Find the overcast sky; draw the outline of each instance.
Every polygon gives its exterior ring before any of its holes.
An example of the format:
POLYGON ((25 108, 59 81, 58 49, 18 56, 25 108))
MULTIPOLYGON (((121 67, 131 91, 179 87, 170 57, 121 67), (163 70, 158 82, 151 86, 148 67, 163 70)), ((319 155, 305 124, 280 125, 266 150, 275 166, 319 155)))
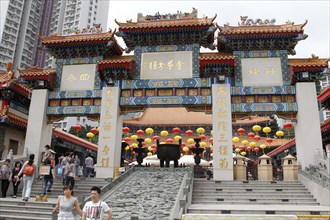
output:
MULTIPOLYGON (((165 14, 169 13, 174 14, 178 10, 184 12, 191 12, 193 7, 198 9, 198 17, 208 16, 212 17, 217 13, 216 23, 222 27, 227 22, 236 27, 240 20, 240 16, 248 16, 253 19, 261 18, 262 19, 276 19, 275 25, 283 24, 289 20, 297 24, 301 24, 308 20, 307 24, 304 28, 304 33, 308 35, 307 39, 299 42, 295 48, 297 53, 293 58, 308 58, 313 53, 321 58, 330 58, 330 48, 329 44, 330 38, 330 0, 308 1, 231 1, 218 0, 210 1, 206 0, 192 1, 178 1, 174 0, 166 1, 153 1, 149 0, 145 1, 136 0, 131 1, 121 0, 111 0, 110 3, 108 27, 118 29, 118 25, 113 21, 116 19, 121 22, 131 19, 136 22, 139 11, 145 15, 154 15, 157 11, 161 14, 165 14)), ((120 46, 125 47, 124 43, 120 41, 120 46)))
MULTIPOLYGON (((287 1, 283 0, 277 1, 266 1, 262 0, 250 1, 241 1, 233 0, 229 1, 221 0, 217 0, 211 1, 207 0, 191 1, 185 0, 181 1, 173 0, 166 1, 150 0, 145 1, 135 0, 131 1, 123 0, 110 0, 109 17, 108 28, 114 29, 119 27, 114 21, 116 19, 121 22, 131 19, 136 22, 138 13, 153 15, 157 12, 164 14, 170 13, 173 14, 178 10, 184 12, 191 12, 193 7, 198 9, 198 17, 206 16, 211 17, 217 14, 216 22, 221 26, 228 22, 235 27, 240 20, 240 16, 248 16, 253 19, 261 18, 262 19, 271 19, 275 18, 277 25, 283 24, 288 20, 292 21, 298 24, 304 23, 307 18, 308 22, 304 29, 304 33, 308 35, 307 39, 299 42, 295 49, 297 53, 294 58, 308 58, 313 53, 321 58, 330 58, 330 47, 329 43, 330 39, 330 0, 292 1, 287 1)), ((0 0, 0 30, 2 28, 1 22, 4 21, 5 15, 3 11, 4 5, 9 0, 0 0)), ((122 40, 119 39, 120 46, 126 47, 122 40)))

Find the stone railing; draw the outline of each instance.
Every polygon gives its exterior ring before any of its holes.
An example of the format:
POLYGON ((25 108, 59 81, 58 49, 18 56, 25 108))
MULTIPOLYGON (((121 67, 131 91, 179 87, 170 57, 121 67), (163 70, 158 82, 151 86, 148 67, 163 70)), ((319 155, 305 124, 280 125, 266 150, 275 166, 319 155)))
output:
POLYGON ((308 169, 304 170, 303 171, 299 166, 298 173, 304 176, 310 180, 316 183, 324 188, 329 189, 330 189, 330 176, 326 171, 322 170, 320 170, 318 166, 310 166, 308 169))
MULTIPOLYGON (((12 168, 17 160, 18 161, 25 162, 28 158, 28 153, 27 148, 25 151, 23 155, 13 155, 13 151, 11 148, 10 150, 6 158, 6 159, 10 159, 12 168)), ((0 167, 4 164, 5 160, 0 160, 0 167)))
POLYGON ((170 219, 180 219, 182 215, 186 213, 187 209, 191 202, 192 192, 193 175, 194 174, 190 173, 185 174, 185 175, 181 185, 180 190, 177 196, 175 204, 172 210, 172 215, 171 213, 170 219))

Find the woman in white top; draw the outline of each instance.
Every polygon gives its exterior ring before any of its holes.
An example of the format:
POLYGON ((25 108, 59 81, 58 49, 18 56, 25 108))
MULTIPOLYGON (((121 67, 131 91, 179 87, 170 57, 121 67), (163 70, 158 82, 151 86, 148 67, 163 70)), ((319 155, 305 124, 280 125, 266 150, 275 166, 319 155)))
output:
POLYGON ((65 196, 61 195, 58 197, 58 201, 53 211, 54 212, 55 212, 59 211, 58 218, 58 220, 75 220, 75 217, 73 211, 76 210, 80 217, 82 216, 82 212, 79 205, 77 198, 72 196, 73 194, 73 190, 72 186, 69 185, 65 185, 63 188, 64 195, 65 196))
POLYGON ((18 174, 18 177, 22 177, 20 176, 23 175, 23 185, 24 183, 22 194, 22 200, 24 201, 28 201, 29 197, 30 197, 32 185, 35 179, 37 167, 34 161, 35 156, 36 155, 32 154, 29 156, 29 160, 24 163, 22 167, 22 168, 18 174))

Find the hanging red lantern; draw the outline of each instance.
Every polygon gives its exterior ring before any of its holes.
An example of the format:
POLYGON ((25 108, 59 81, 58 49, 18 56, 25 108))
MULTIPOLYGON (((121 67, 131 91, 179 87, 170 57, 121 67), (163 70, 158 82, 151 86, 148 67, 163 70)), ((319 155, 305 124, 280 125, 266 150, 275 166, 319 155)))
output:
POLYGON ((205 140, 206 138, 206 136, 202 134, 203 135, 201 135, 198 137, 202 140, 205 140))
POLYGON ((79 124, 73 126, 73 127, 76 132, 78 132, 82 129, 81 125, 77 125, 79 124))
POLYGON ((191 149, 192 148, 196 148, 195 144, 192 144, 188 147, 191 149))
POLYGON ((158 147, 157 146, 156 144, 152 144, 151 147, 152 148, 154 149, 158 147))
POLYGON ((213 149, 210 149, 210 152, 213 153, 213 149))
POLYGON ((96 134, 99 132, 97 128, 93 128, 89 131, 91 132, 95 135, 96 134))
POLYGON ((245 146, 241 145, 240 144, 239 148, 242 152, 243 151, 245 150, 245 146))
POLYGON ((129 137, 125 137, 123 140, 126 142, 130 142, 131 140, 131 138, 129 137))
POLYGON ((140 136, 141 136, 145 133, 144 132, 143 130, 140 130, 136 131, 136 134, 140 136))
POLYGON ((248 138, 252 138, 251 139, 255 137, 255 133, 250 132, 249 134, 248 132, 248 138))
POLYGON ((171 144, 175 141, 173 139, 169 138, 165 141, 168 143, 171 144))
POLYGON ((293 124, 290 122, 286 122, 288 123, 284 123, 283 126, 284 128, 288 129, 292 128, 293 124))
POLYGON ((243 135, 245 133, 245 129, 243 128, 239 128, 237 131, 237 132, 239 135, 243 135))
POLYGON ((145 146, 146 144, 146 142, 142 142, 142 146, 145 146))
POLYGON ((247 148, 246 146, 246 150, 250 152, 252 149, 251 145, 250 147, 249 145, 247 148))
POLYGON ((123 133, 129 133, 130 131, 131 130, 127 127, 123 127, 122 130, 123 133))
POLYGON ((257 154, 259 152, 260 148, 256 147, 253 149, 257 154))
POLYGON ((154 141, 159 140, 161 138, 158 136, 153 136, 152 139, 154 141))
POLYGON ((193 131, 189 130, 188 130, 185 132, 187 136, 191 136, 193 133, 193 131))
POLYGON ((270 144, 271 142, 272 144, 273 140, 272 138, 268 138, 267 137, 266 142, 270 144))
POLYGON ((179 134, 181 132, 180 128, 176 127, 172 129, 172 133, 177 134, 179 134))
POLYGON ((183 141, 181 144, 181 147, 185 147, 186 145, 185 141, 184 143, 183 141))
POLYGON ((209 140, 209 143, 213 143, 213 138, 209 138, 208 142, 209 140))
POLYGON ((255 135, 253 139, 256 141, 258 141, 262 138, 258 135, 255 135))

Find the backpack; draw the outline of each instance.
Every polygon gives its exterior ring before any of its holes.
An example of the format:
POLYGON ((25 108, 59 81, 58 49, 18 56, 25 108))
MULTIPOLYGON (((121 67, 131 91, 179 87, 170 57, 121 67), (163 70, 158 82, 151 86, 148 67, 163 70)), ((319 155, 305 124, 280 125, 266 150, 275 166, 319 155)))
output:
POLYGON ((33 176, 34 172, 34 164, 30 165, 27 163, 23 171, 23 174, 30 176, 33 176))

